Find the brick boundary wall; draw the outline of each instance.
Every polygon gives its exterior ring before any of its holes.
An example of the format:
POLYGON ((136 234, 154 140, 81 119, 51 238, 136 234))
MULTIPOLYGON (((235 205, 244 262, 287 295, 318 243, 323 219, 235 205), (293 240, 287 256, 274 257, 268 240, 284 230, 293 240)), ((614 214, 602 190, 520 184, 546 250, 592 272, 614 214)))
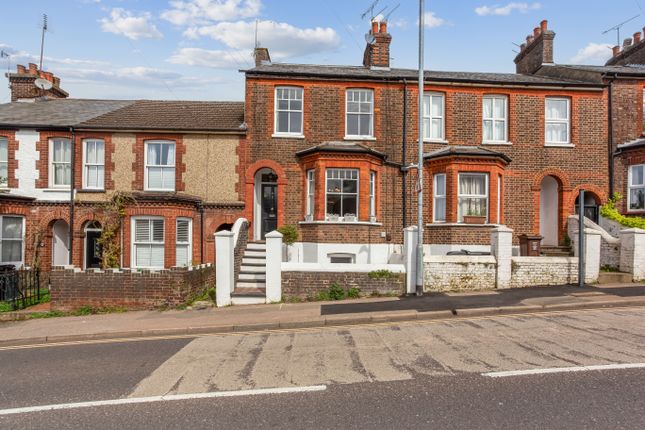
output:
POLYGON ((387 278, 372 279, 367 272, 317 272, 295 271, 282 271, 282 294, 284 298, 295 297, 303 298, 314 297, 320 292, 326 290, 335 282, 342 288, 346 290, 353 287, 359 288, 362 295, 369 295, 373 293, 386 294, 391 294, 393 293, 401 295, 405 294, 405 273, 394 273, 391 277, 387 278))
POLYGON ((215 285, 215 267, 209 264, 188 268, 175 268, 168 270, 153 271, 147 270, 115 270, 97 271, 93 270, 83 271, 72 268, 56 268, 50 273, 51 299, 52 310, 67 311, 77 309, 83 306, 90 306, 96 308, 117 307, 132 310, 153 309, 163 307, 175 307, 185 303, 190 298, 215 285))

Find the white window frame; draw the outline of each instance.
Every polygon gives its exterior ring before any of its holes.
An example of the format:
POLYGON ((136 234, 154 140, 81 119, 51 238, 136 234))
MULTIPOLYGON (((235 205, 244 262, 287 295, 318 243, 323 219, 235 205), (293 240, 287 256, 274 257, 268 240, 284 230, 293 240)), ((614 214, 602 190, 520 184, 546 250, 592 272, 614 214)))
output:
MULTIPOLYGON (((376 183, 377 177, 376 172, 370 170, 370 188, 369 203, 370 211, 369 215, 371 220, 376 218, 376 183)), ((360 183, 360 176, 359 181, 360 183)), ((360 203, 359 206, 360 208, 360 203)))
MULTIPOLYGON (((275 87, 274 96, 274 137, 304 137, 304 90, 302 87, 284 86, 275 87), (278 112, 299 112, 301 115, 300 128, 300 132, 282 132, 278 130, 278 112), (292 90, 296 90, 300 92, 301 109, 299 110, 290 108, 285 110, 283 109, 279 109, 278 98, 278 91, 283 89, 292 90)), ((287 125, 290 130, 290 118, 287 125)), ((299 100, 297 99, 285 99, 288 100, 299 100)))
POLYGON ((94 190, 104 190, 105 186, 105 141, 102 139, 89 138, 83 140, 83 174, 82 181, 83 189, 94 190), (90 163, 87 161, 88 149, 88 144, 97 144, 102 143, 103 148, 102 152, 103 156, 102 160, 98 160, 94 163, 90 163), (103 170, 103 183, 91 187, 88 183, 88 171, 90 167, 102 168, 103 170))
MULTIPOLYGON (((353 171, 357 172, 357 176, 356 207, 355 217, 357 222, 359 221, 360 199, 360 169, 342 168, 327 168, 325 171, 325 219, 329 221, 329 215, 327 211, 328 203, 327 199, 329 194, 328 191, 328 179, 330 170, 349 171, 353 171)), ((344 193, 341 186, 341 192, 338 193, 334 192, 330 194, 335 195, 341 195, 341 201, 343 195, 347 194, 348 195, 355 193, 344 193)), ((344 216, 338 213, 339 221, 344 221, 344 216)))
POLYGON ((645 189, 645 164, 641 164, 637 165, 630 165, 628 168, 628 179, 627 186, 628 184, 627 195, 627 212, 641 212, 645 211, 645 208, 641 209, 631 209, 631 194, 632 190, 637 189, 645 189), (632 184, 633 175, 632 170, 635 168, 642 168, 644 171, 644 175, 643 184, 639 184, 635 185, 632 184))
MULTIPOLYGON (((50 188, 69 189, 72 184, 55 184, 55 165, 58 164, 65 165, 69 165, 71 170, 73 167, 71 161, 72 157, 71 152, 73 149, 71 140, 67 138, 53 138, 49 140, 49 184, 50 188), (55 142, 64 142, 70 145, 70 162, 64 162, 54 161, 54 157, 55 153, 54 148, 55 142)), ((70 171, 70 183, 72 176, 70 171)))
POLYGON ((175 223, 175 245, 176 249, 175 256, 175 266, 186 267, 191 265, 193 252, 193 219, 186 217, 177 217, 175 223), (178 225, 180 221, 188 221, 188 242, 180 242, 177 236, 178 229, 178 225), (177 256, 177 250, 180 246, 183 247, 187 247, 188 249, 187 256, 188 254, 189 260, 184 264, 180 265, 177 256))
POLYGON ((9 174, 9 155, 8 140, 6 137, 0 136, 0 149, 5 148, 2 150, 0 150, 0 155, 2 152, 6 153, 6 159, 0 158, 0 165, 4 165, 8 176, 4 177, 0 176, 0 188, 8 188, 9 174))
POLYGON ((25 219, 23 216, 11 214, 4 214, 0 216, 0 264, 11 264, 19 268, 24 265, 25 251, 25 219), (2 247, 4 241, 20 241, 21 245, 21 261, 2 261, 2 247), (4 239, 2 236, 2 232, 3 228, 4 218, 16 218, 21 220, 21 237, 18 239, 13 238, 9 239, 4 239))
POLYGON ((564 97, 545 97, 545 108, 544 112, 545 126, 544 134, 545 138, 545 146, 572 146, 571 139, 571 99, 564 97), (547 128, 548 124, 566 124, 567 128, 567 140, 560 142, 553 142, 547 140, 547 128), (549 119, 547 115, 548 115, 548 101, 565 101, 567 105, 567 120, 559 119, 549 119))
POLYGON ((509 144, 509 104, 507 95, 492 94, 490 95, 484 95, 482 101, 482 142, 485 144, 509 144), (495 139, 487 140, 486 141, 484 132, 485 126, 484 124, 489 120, 492 124, 492 132, 494 138, 495 128, 495 123, 500 122, 504 122, 504 139, 500 140, 495 139), (495 103, 501 100, 504 104, 504 118, 495 118, 495 103), (484 105, 487 100, 492 100, 493 104, 491 113, 492 117, 484 117, 484 105))
MULTIPOLYGON (((345 97, 345 139, 356 140, 374 140, 374 90, 361 88, 352 88, 346 90, 345 97), (370 112, 366 113, 356 112, 352 113, 348 112, 349 94, 354 92, 361 93, 367 93, 371 94, 370 112), (363 135, 360 134, 356 135, 352 135, 348 133, 348 119, 350 115, 357 115, 359 116, 370 115, 370 130, 369 134, 363 135)), ((368 102, 362 102, 358 101, 359 104, 368 102)), ((359 122, 359 129, 360 127, 360 120, 359 122)))
POLYGON ((466 214, 461 214, 461 199, 480 199, 485 198, 486 202, 486 219, 485 223, 488 224, 489 222, 490 204, 490 194, 489 190, 490 182, 489 173, 468 172, 458 173, 457 194, 457 218, 458 223, 463 223, 463 217, 468 215, 466 214), (485 176, 485 194, 480 195, 474 194, 461 194, 460 189, 460 180, 462 176, 485 176))
POLYGON ((445 143, 445 94, 440 92, 426 92, 424 95, 424 107, 427 98, 428 102, 429 110, 427 113, 424 108, 423 117, 424 123, 427 120, 429 124, 428 128, 424 125, 424 141, 429 142, 434 142, 445 143), (440 119, 442 124, 441 131, 441 136, 431 136, 432 126, 432 121, 435 119, 440 119), (434 98, 441 98, 441 116, 432 116, 432 102, 434 98))
POLYGON ((146 191, 175 191, 176 187, 177 169, 176 170, 177 158, 177 145, 175 141, 169 140, 149 140, 144 143, 144 185, 146 191), (174 163, 172 166, 168 165, 148 165, 148 145, 151 144, 172 145, 174 149, 174 163), (162 178, 163 176, 163 169, 174 169, 175 181, 173 181, 172 188, 153 188, 149 187, 149 168, 162 168, 162 178))
POLYGON ((131 217, 131 267, 137 269, 163 269, 165 265, 165 255, 166 223, 164 217, 156 216, 139 216, 135 217, 131 217), (136 220, 146 220, 150 222, 154 220, 163 220, 163 239, 161 242, 157 241, 136 242, 136 220), (163 248, 163 254, 164 266, 156 267, 158 266, 140 266, 136 265, 137 259, 136 249, 137 245, 161 245, 163 248))
POLYGON ((315 170, 311 169, 306 171, 307 177, 307 192, 306 211, 305 215, 313 220, 315 213, 315 170))
POLYGON ((447 177, 445 173, 441 173, 439 174, 435 174, 433 178, 433 223, 445 223, 447 220, 447 182, 446 184, 447 177), (444 215, 444 219, 442 220, 437 219, 436 203, 438 199, 443 199, 445 210, 444 215), (437 189, 437 182, 440 177, 442 177, 444 182, 444 194, 438 194, 437 189))

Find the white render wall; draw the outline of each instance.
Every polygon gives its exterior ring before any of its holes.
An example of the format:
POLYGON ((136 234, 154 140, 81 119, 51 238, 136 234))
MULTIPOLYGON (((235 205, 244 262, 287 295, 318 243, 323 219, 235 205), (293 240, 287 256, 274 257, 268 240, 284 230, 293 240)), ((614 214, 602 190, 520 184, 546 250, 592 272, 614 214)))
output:
POLYGON ((424 290, 428 292, 439 292, 469 290, 482 290, 495 288, 496 280, 496 269, 497 265, 495 257, 491 256, 437 256, 431 255, 424 258, 424 290))
POLYGON ((326 264, 330 263, 329 254, 350 254, 354 256, 356 264, 378 264, 401 263, 402 246, 398 244, 358 244, 297 242, 290 246, 287 252, 289 256, 283 261, 294 263, 311 263, 326 264))

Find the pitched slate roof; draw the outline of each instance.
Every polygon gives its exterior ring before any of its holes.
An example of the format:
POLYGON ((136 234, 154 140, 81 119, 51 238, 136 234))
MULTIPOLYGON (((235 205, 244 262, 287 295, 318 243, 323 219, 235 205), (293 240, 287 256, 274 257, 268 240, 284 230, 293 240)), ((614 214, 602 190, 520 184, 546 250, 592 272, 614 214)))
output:
POLYGON ((507 162, 511 162, 511 159, 505 154, 488 149, 476 146, 465 146, 451 145, 431 152, 424 155, 424 159, 433 159, 452 156, 461 156, 483 158, 500 158, 507 162))
MULTIPOLYGON (((272 63, 262 65, 246 71, 247 75, 264 75, 293 76, 315 78, 335 78, 363 80, 399 80, 406 79, 415 80, 418 75, 416 69, 372 69, 360 66, 305 65, 296 64, 272 63)), ((559 86, 569 86, 592 87, 597 85, 582 81, 541 76, 506 73, 449 72, 439 71, 425 71, 425 79, 430 81, 445 82, 454 82, 509 85, 559 86)))
POLYGON ((645 77, 645 65, 640 65, 608 66, 580 65, 563 65, 559 64, 556 66, 574 70, 579 70, 598 73, 637 76, 645 77))
POLYGON ((295 155, 301 157, 313 153, 321 152, 350 153, 365 153, 373 155, 383 159, 385 159, 386 155, 373 149, 368 146, 358 142, 346 141, 328 141, 330 142, 325 142, 310 148, 297 152, 295 155))
POLYGON ((244 102, 165 101, 139 100, 49 99, 30 102, 16 102, 0 105, 0 127, 24 127, 37 128, 58 127, 63 128, 72 127, 84 129, 137 130, 194 131, 244 131, 244 102))

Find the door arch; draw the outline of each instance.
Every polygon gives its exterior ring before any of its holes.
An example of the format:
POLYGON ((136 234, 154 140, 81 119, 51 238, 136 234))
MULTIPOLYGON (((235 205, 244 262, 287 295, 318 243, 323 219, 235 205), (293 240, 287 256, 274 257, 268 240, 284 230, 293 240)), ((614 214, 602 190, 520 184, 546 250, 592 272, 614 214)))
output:
POLYGON ((254 204, 253 208, 254 212, 254 240, 264 240, 266 234, 274 230, 278 227, 278 175, 270 168, 262 168, 257 171, 255 175, 254 188, 254 204))
POLYGON ((69 259, 69 226, 67 222, 59 219, 60 220, 55 221, 52 227, 52 266, 62 266, 70 264, 69 259))
POLYGON ((102 263, 102 248, 99 242, 101 236, 102 230, 101 224, 96 221, 89 221, 84 228, 85 237, 84 244, 84 268, 100 268, 102 263))
MULTIPOLYGON (((591 192, 585 192, 584 211, 584 216, 589 219, 595 223, 599 223, 599 214, 600 200, 596 195, 591 192)), ((575 213, 578 214, 580 213, 580 207, 579 200, 580 196, 578 195, 575 201, 575 213)))
POLYGON ((542 179, 540 187, 540 234, 543 238, 542 245, 549 246, 557 246, 559 242, 560 218, 560 199, 561 187, 559 182, 554 176, 547 176, 542 179))

